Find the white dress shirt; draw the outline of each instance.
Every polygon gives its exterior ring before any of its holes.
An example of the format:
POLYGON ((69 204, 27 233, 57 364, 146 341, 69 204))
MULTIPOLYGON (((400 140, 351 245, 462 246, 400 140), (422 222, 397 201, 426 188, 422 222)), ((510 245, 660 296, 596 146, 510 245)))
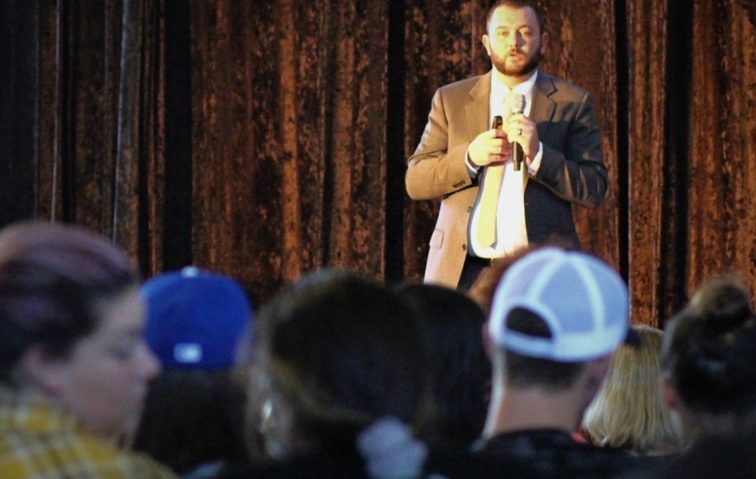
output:
MULTIPOLYGON (((469 247, 476 256, 487 258, 501 257, 519 248, 528 244, 524 210, 524 188, 527 177, 522 175, 534 175, 538 170, 541 161, 543 147, 539 141, 539 150, 529 165, 519 171, 514 170, 511 156, 505 161, 503 178, 499 195, 497 211, 497 239, 493 246, 485 246, 477 243, 475 235, 471 235, 469 247)), ((507 111, 506 97, 511 93, 525 96, 526 103, 523 115, 529 116, 532 104, 532 92, 537 76, 537 69, 528 79, 511 89, 496 78, 495 71, 491 76, 491 87, 488 124, 492 123, 494 116, 499 115, 506 118, 512 113, 507 111)), ((469 226, 476 232, 478 218, 474 210, 469 220, 473 223, 469 226)), ((479 168, 473 167, 466 156, 466 163, 472 175, 477 175, 479 168)))

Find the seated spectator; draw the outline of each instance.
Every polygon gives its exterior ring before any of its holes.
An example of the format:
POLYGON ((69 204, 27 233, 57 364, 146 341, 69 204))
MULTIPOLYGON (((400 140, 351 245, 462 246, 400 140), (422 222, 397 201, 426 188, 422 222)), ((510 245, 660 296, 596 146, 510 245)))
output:
POLYGON ((570 433, 579 429, 584 412, 600 387, 614 351, 628 335, 628 303, 626 286, 619 276, 605 264, 585 254, 552 248, 544 248, 525 255, 508 268, 496 291, 487 329, 495 346, 493 369, 493 393, 482 440, 474 448, 474 477, 500 477, 514 462, 528 465, 534 476, 556 478, 609 477, 626 471, 634 462, 631 456, 621 451, 576 442, 570 433))
MULTIPOLYGON (((506 255, 496 259, 491 266, 483 269, 466 294, 478 304, 482 309, 486 317, 490 314, 492 303, 496 289, 502 277, 512 264, 530 252, 542 248, 542 245, 529 245, 521 247, 506 255)), ((562 246, 558 244, 551 244, 551 246, 558 247, 562 246)))
POLYGON ((734 281, 720 280, 705 285, 696 292, 688 306, 669 321, 666 328, 662 348, 662 368, 665 396, 680 435, 688 445, 711 434, 727 435, 756 422, 756 331, 756 317, 749 303, 749 298, 745 289, 734 281))
POLYGON ((145 336, 150 347, 164 366, 162 372, 150 386, 133 448, 146 452, 181 476, 191 473, 192 478, 209 477, 226 464, 244 462, 246 455, 244 427, 245 383, 235 366, 245 359, 239 356, 251 342, 249 337, 252 309, 244 291, 234 279, 186 267, 183 271, 164 274, 145 283, 141 289, 149 308, 145 336))
POLYGON ((701 439, 682 455, 654 476, 644 475, 638 475, 634 477, 647 479, 651 476, 655 479, 707 479, 716 478, 739 479, 756 479, 756 429, 740 431, 723 436, 708 436, 701 439))
POLYGON ((26 478, 173 478, 170 471, 147 457, 117 447, 113 440, 121 435, 132 433, 139 416, 148 382, 159 372, 159 364, 143 340, 144 303, 139 293, 138 275, 124 254, 107 241, 77 228, 43 223, 25 223, 9 227, 0 233, 0 395, 0 475, 3 479, 26 478))
POLYGON ((433 396, 432 433, 436 442, 444 444, 469 445, 480 436, 484 423, 490 395, 491 366, 482 345, 482 334, 485 317, 479 306, 462 292, 436 285, 422 284, 405 284, 397 289, 400 295, 409 302, 419 313, 420 324, 426 338, 433 396))
POLYGON ((592 443, 603 446, 624 449, 639 455, 670 455, 678 452, 678 442, 661 392, 660 369, 660 352, 662 336, 661 330, 644 325, 633 325, 632 328, 639 339, 638 348, 623 344, 614 353, 608 373, 599 392, 584 415, 583 426, 592 443))
POLYGON ((269 396, 263 403, 263 424, 252 424, 262 429, 269 452, 279 460, 275 463, 255 465, 228 473, 225 477, 351 477, 416 477, 421 474, 427 448, 412 437, 412 430, 423 426, 427 408, 429 392, 422 339, 413 311, 400 297, 384 286, 351 274, 320 272, 309 276, 281 292, 260 312, 255 323, 257 353, 254 366, 269 383, 269 396))

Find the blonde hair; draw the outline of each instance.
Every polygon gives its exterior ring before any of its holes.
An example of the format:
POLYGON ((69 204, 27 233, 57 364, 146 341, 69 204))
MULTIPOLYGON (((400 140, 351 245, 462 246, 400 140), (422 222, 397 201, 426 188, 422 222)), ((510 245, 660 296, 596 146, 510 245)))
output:
POLYGON ((632 325, 633 329, 640 338, 640 345, 636 348, 624 344, 614 353, 610 367, 602 387, 584 415, 583 427, 595 443, 604 446, 627 449, 639 454, 676 452, 678 443, 670 417, 662 396, 660 382, 660 350, 663 333, 658 329, 643 325, 632 325))

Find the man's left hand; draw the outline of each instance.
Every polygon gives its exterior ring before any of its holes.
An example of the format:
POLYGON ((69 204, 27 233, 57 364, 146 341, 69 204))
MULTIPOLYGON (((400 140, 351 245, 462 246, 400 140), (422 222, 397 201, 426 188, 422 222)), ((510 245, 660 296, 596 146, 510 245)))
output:
POLYGON ((521 114, 517 114, 509 117, 505 129, 509 142, 515 142, 521 145, 528 164, 530 163, 538 152, 540 140, 538 134, 535 122, 529 118, 521 114))

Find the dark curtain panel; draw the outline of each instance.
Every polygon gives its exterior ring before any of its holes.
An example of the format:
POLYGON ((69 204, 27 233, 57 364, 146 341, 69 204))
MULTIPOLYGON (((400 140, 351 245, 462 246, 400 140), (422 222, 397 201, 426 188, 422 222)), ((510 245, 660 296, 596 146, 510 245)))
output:
POLYGON ((38 4, 25 0, 8 0, 0 3, 0 226, 33 216, 36 202, 35 165, 37 156, 36 152, 38 87, 38 41, 39 35, 38 4))
POLYGON ((672 168, 665 164, 665 101, 668 95, 681 94, 679 88, 675 91, 665 88, 668 75, 666 60, 672 56, 668 50, 668 2, 635 0, 627 3, 628 93, 628 179, 629 192, 628 231, 628 281, 631 291, 633 306, 633 319, 638 322, 655 324, 662 301, 661 296, 663 254, 677 255, 677 251, 670 251, 669 230, 675 226, 665 206, 673 191, 667 181, 675 182, 674 175, 664 175, 672 168))
POLYGON ((629 280, 632 296, 634 321, 658 324, 682 307, 698 285, 715 275, 725 274, 738 276, 752 291, 756 290, 756 243, 752 237, 756 227, 756 175, 753 162, 756 125, 753 115, 756 47, 752 2, 706 0, 690 4, 636 0, 627 3, 629 76, 628 118, 629 174, 628 240, 629 280))
POLYGON ((39 2, 39 94, 38 155, 36 159, 37 197, 35 215, 39 218, 76 223, 106 234, 137 258, 147 274, 161 267, 160 253, 161 229, 153 227, 158 219, 162 188, 157 185, 162 173, 162 148, 161 15, 159 1, 111 0, 99 2, 58 0, 39 2))
MULTIPOLYGON (((481 43, 488 0, 400 0, 392 3, 363 0, 270 1, 201 0, 11 0, 0 5, 0 154, 0 223, 31 217, 78 223, 104 233, 127 249, 147 275, 191 263, 238 277, 260 304, 285 282, 317 267, 349 268, 392 281, 420 278, 438 205, 435 201, 412 202, 404 194, 404 164, 419 140, 436 87, 490 69, 481 43)), ((543 67, 592 91, 611 177, 607 200, 598 210, 577 209, 578 230, 585 249, 611 262, 629 281, 635 322, 658 324, 682 306, 697 285, 716 273, 737 272, 752 291, 756 288, 754 121, 755 74, 754 2, 739 0, 663 1, 543 0, 552 41, 543 67)))
POLYGON ((386 155, 387 4, 368 0, 297 2, 290 0, 274 2, 243 2, 221 0, 214 2, 192 2, 192 53, 194 181, 192 242, 196 264, 235 275, 260 296, 268 296, 277 286, 319 266, 353 269, 382 277, 384 272, 386 155))
POLYGON ((683 195, 687 208, 681 212, 686 229, 686 262, 682 271, 685 290, 690 293, 698 284, 716 273, 734 273, 754 289, 756 285, 756 125, 756 34, 754 27, 755 3, 746 1, 724 1, 704 0, 696 2, 692 14, 692 32, 693 52, 688 123, 689 159, 685 176, 688 180, 683 195))

